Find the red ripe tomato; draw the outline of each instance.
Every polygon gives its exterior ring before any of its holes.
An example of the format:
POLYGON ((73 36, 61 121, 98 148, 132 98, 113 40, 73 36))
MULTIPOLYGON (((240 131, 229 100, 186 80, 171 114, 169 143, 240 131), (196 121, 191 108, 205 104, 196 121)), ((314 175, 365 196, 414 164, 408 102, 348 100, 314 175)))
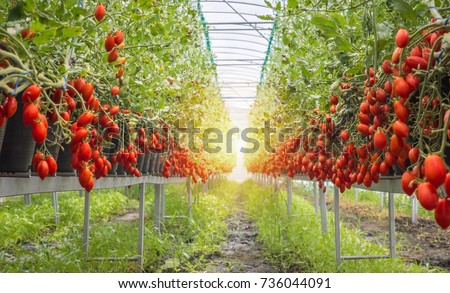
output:
POLYGON ((413 91, 418 88, 419 84, 420 84, 420 79, 417 77, 418 76, 412 73, 409 73, 406 77, 406 81, 412 90, 413 91))
POLYGON ((120 88, 116 85, 115 87, 114 85, 111 89, 111 92, 112 96, 117 96, 119 94, 120 88))
POLYGON ((413 194, 417 187, 417 183, 415 183, 411 184, 412 181, 416 179, 416 177, 412 172, 406 171, 408 172, 404 172, 402 176, 401 181, 402 188, 405 193, 410 196, 413 194))
POLYGON ((92 188, 93 190, 94 184, 94 178, 91 176, 89 180, 85 186, 84 187, 87 192, 91 192, 92 188))
POLYGON ((55 175, 55 174, 57 170, 57 163, 53 156, 48 156, 46 159, 46 161, 48 165, 49 173, 47 173, 51 176, 55 175))
POLYGON ((38 163, 42 160, 46 159, 45 158, 44 154, 42 152, 38 151, 34 154, 32 162, 32 165, 34 170, 37 170, 38 163))
POLYGON ((85 113, 81 114, 77 121, 77 126, 79 127, 83 127, 91 123, 94 117, 94 114, 91 112, 83 112, 85 113))
POLYGON ((82 168, 79 172, 78 178, 79 176, 79 182, 82 187, 86 188, 86 187, 89 183, 90 179, 92 178, 92 174, 89 168, 82 168))
POLYGON ((337 105, 339 101, 338 97, 336 95, 332 95, 330 98, 330 103, 333 105, 337 105))
POLYGON ((119 113, 120 109, 121 108, 117 105, 113 106, 110 110, 110 115, 114 116, 115 115, 119 113))
POLYGON ((34 123, 33 127, 32 128, 32 135, 36 143, 40 144, 44 142, 47 136, 47 128, 43 122, 41 121, 34 123))
POLYGON ((385 149, 387 145, 387 139, 385 133, 381 132, 382 131, 377 131, 374 136, 374 143, 378 150, 381 151, 385 149))
POLYGON ((28 28, 27 28, 23 30, 22 31, 21 33, 22 39, 30 39, 30 40, 34 38, 34 33, 35 35, 34 31, 33 31, 28 28))
POLYGON ((438 194, 434 185, 429 182, 419 183, 417 190, 417 197, 419 201, 423 208, 430 211, 435 209, 436 208, 438 204, 439 198, 438 194))
POLYGON ((393 130, 396 135, 401 138, 404 138, 409 136, 409 128, 406 123, 403 122, 399 120, 398 120, 394 122, 393 126, 393 130))
POLYGON ((39 176, 41 180, 43 180, 48 176, 49 172, 49 168, 48 164, 45 160, 41 160, 38 164, 37 166, 37 170, 38 176, 39 176))
POLYGON ((41 93, 41 89, 38 85, 34 84, 32 85, 30 85, 22 94, 22 101, 25 103, 31 103, 37 100, 39 97, 41 93))
POLYGON ((103 4, 99 3, 96 7, 94 12, 94 16, 96 19, 96 20, 100 22, 104 17, 106 13, 106 10, 103 4))
POLYGON ((415 47, 411 50, 411 51, 410 55, 413 56, 417 56, 422 57, 422 51, 421 47, 417 46, 415 47))
POLYGON ((116 61, 119 55, 118 54, 117 48, 116 50, 115 48, 111 50, 108 54, 108 62, 111 62, 109 63, 116 61))
POLYGON ((83 88, 86 82, 85 81, 83 78, 80 77, 76 79, 74 83, 74 86, 77 92, 81 94, 83 90, 83 88))
POLYGON ((340 138, 345 142, 347 142, 349 138, 349 134, 347 130, 343 130, 340 134, 340 138))
POLYGON ((379 103, 383 103, 385 102, 387 98, 386 93, 382 88, 377 88, 376 93, 376 98, 379 103))
POLYGON ((383 161, 382 163, 381 161, 380 168, 380 174, 384 176, 388 175, 390 168, 390 167, 387 163, 383 161))
POLYGON ((394 87, 397 95, 403 99, 407 99, 409 96, 411 92, 410 86, 409 85, 403 77, 399 77, 395 79, 394 83, 394 87))
POLYGON ((107 52, 109 52, 114 49, 115 44, 114 37, 110 35, 108 35, 105 40, 105 48, 107 52))
POLYGON ((5 101, 3 107, 3 115, 7 117, 5 118, 9 118, 13 116, 17 110, 17 102, 16 98, 12 96, 8 96, 5 101))
POLYGON ((124 38, 124 32, 119 30, 120 31, 116 31, 114 35, 115 44, 118 45, 119 45, 123 42, 124 38))
POLYGON ((420 154, 420 152, 418 148, 414 147, 415 148, 411 148, 408 153, 408 157, 411 163, 416 163, 418 161, 420 154))
POLYGON ((392 68, 391 61, 389 60, 384 60, 383 64, 382 65, 382 69, 385 74, 391 74, 392 72, 392 68))
POLYGON ((441 157, 437 155, 433 154, 427 157, 424 162, 424 174, 428 181, 432 184, 437 188, 445 182, 446 177, 446 173, 447 173, 445 165, 441 157))
POLYGON ((357 129, 363 136, 368 136, 370 135, 369 126, 365 124, 360 124, 362 123, 358 124, 357 129))
POLYGON ((394 166, 397 160, 397 157, 391 152, 386 152, 385 155, 385 160, 384 160, 388 166, 392 167, 393 166, 394 166))
POLYGON ((436 208, 434 212, 436 223, 443 229, 447 229, 450 225, 450 201, 447 199, 440 199, 436 208))
POLYGON ((94 92, 94 86, 90 83, 86 83, 83 87, 81 93, 84 100, 84 101, 88 101, 90 99, 94 92))
POLYGON ((409 41, 409 35, 407 31, 408 30, 401 28, 403 29, 399 29, 396 35, 395 42, 396 40, 396 45, 400 48, 405 48, 407 45, 409 41))
MULTIPOLYGON (((400 60, 400 56, 402 52, 402 48, 398 47, 397 46, 393 53, 391 59, 392 63, 397 64, 398 64, 400 60)), ((396 68, 398 72, 398 70, 396 67, 395 70, 396 68)))
POLYGON ((384 89, 387 94, 391 94, 392 92, 392 84, 389 80, 387 81, 386 81, 384 85, 384 89))
POLYGON ((395 103, 394 101, 394 111, 398 119, 403 122, 406 122, 409 116, 410 112, 408 108, 400 101, 396 101, 395 103))
POLYGON ((61 113, 60 114, 61 118, 65 120, 67 123, 70 119, 70 114, 66 111, 61 113))
POLYGON ((445 189, 447 196, 447 198, 450 198, 450 173, 447 173, 446 176, 444 184, 445 189))
POLYGON ((390 149, 393 154, 397 156, 401 153, 403 149, 404 143, 403 139, 400 138, 396 135, 392 135, 390 141, 390 149))
POLYGON ((89 143, 85 142, 83 142, 82 144, 81 142, 80 148, 78 154, 78 160, 81 161, 89 161, 91 157, 91 149, 89 143))

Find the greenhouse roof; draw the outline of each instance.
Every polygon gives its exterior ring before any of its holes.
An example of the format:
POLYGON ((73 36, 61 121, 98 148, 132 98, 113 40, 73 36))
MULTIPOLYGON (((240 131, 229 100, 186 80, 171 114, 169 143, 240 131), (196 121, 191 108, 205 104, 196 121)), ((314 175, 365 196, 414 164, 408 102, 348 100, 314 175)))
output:
POLYGON ((274 22, 260 19, 257 15, 273 15, 273 10, 265 4, 264 0, 201 0, 197 2, 206 26, 205 32, 207 45, 211 50, 214 56, 213 61, 217 67, 217 76, 223 99, 245 98, 253 99, 256 95, 256 88, 262 79, 263 68, 268 56, 274 22))

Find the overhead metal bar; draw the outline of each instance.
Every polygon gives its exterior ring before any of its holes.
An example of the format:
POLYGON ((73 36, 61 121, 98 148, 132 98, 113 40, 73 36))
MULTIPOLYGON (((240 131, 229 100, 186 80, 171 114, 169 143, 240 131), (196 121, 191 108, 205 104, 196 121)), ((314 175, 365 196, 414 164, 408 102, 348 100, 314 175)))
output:
POLYGON ((256 34, 251 34, 243 32, 222 32, 218 31, 220 32, 214 32, 213 36, 214 35, 225 34, 225 35, 229 34, 227 35, 238 36, 236 35, 248 36, 257 38, 261 38, 261 36, 259 34, 255 35, 256 34))
POLYGON ((223 38, 225 39, 217 38, 210 38, 210 40, 219 41, 226 41, 241 42, 250 43, 265 46, 263 47, 267 47, 267 44, 266 44, 259 42, 247 40, 239 39, 223 38))
MULTIPOLYGON (((241 28, 223 29, 209 28, 209 32, 224 31, 270 31, 273 29, 271 28, 241 28)), ((266 39, 267 39, 262 33, 261 35, 262 37, 266 39)))
POLYGON ((242 48, 231 46, 213 46, 214 48, 221 49, 226 49, 241 50, 254 52, 263 54, 267 54, 266 53, 265 51, 261 51, 253 49, 246 48, 242 48))
MULTIPOLYGON (((244 21, 248 22, 248 20, 235 9, 231 4, 231 2, 228 2, 224 0, 230 8, 238 14, 244 21)), ((266 36, 264 36, 261 32, 257 30, 255 25, 251 25, 258 33, 259 34, 265 39, 268 40, 266 36)), ((267 5, 266 7, 268 8, 267 5)))
POLYGON ((220 72, 255 72, 255 71, 259 73, 259 70, 255 69, 257 68, 242 67, 238 67, 236 66, 232 67, 228 67, 224 66, 226 67, 220 67, 220 72))
POLYGON ((209 26, 220 25, 250 25, 250 26, 262 24, 273 24, 273 22, 268 22, 270 21, 265 22, 261 22, 255 21, 256 22, 251 22, 245 21, 247 22, 222 22, 210 23, 206 24, 209 26))
MULTIPOLYGON (((229 66, 241 67, 246 66, 260 66, 264 65, 262 63, 258 64, 255 63, 251 64, 238 63, 222 64, 217 64, 217 63, 214 65, 219 66, 226 66, 224 67, 229 66)), ((259 70, 258 71, 259 73, 259 70)))
POLYGON ((242 53, 230 52, 218 51, 213 52, 217 55, 218 54, 236 55, 242 56, 255 57, 255 55, 253 55, 242 53))
POLYGON ((236 85, 247 84, 259 84, 259 82, 255 81, 251 81, 247 82, 243 81, 241 82, 235 81, 237 82, 228 82, 228 84, 236 85))
MULTIPOLYGON (((227 11, 203 11, 203 14, 235 14, 235 12, 227 11)), ((257 17, 257 15, 256 14, 248 13, 241 12, 240 14, 243 15, 253 16, 257 17)), ((210 2, 209 0, 208 2, 210 2)))
POLYGON ((234 1, 216 0, 200 0, 200 2, 205 3, 218 3, 235 4, 246 5, 260 7, 272 10, 272 9, 265 5, 252 3, 238 1, 234 1))
POLYGON ((224 96, 223 95, 222 99, 254 99, 257 97, 255 96, 239 97, 224 96))
POLYGON ((220 62, 231 61, 242 62, 240 61, 244 62, 246 61, 251 62, 260 61, 264 61, 264 59, 263 58, 255 59, 233 59, 229 58, 231 59, 215 59, 216 62, 220 62))

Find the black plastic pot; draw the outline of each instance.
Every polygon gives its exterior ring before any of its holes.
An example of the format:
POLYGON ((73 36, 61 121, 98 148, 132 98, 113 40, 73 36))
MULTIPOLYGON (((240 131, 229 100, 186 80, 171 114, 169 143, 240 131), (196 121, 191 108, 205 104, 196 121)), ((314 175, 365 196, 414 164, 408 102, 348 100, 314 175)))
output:
POLYGON ((58 153, 57 160, 57 173, 72 173, 75 171, 74 170, 71 164, 72 153, 70 149, 70 145, 68 144, 63 144, 62 147, 64 149, 60 149, 58 153))
POLYGON ((151 160, 151 153, 149 152, 144 155, 143 174, 144 173, 149 173, 149 171, 151 160))
POLYGON ((0 152, 1 152, 3 141, 6 129, 7 121, 7 119, 4 124, 3 124, 1 128, 0 126, 0 152))
POLYGON ((30 168, 36 144, 32 136, 32 126, 23 126, 23 117, 22 113, 23 109, 23 103, 21 100, 21 95, 17 95, 18 107, 16 113, 8 119, 3 139, 3 142, 0 154, 0 172, 9 172, 13 173, 18 172, 28 172, 30 168))

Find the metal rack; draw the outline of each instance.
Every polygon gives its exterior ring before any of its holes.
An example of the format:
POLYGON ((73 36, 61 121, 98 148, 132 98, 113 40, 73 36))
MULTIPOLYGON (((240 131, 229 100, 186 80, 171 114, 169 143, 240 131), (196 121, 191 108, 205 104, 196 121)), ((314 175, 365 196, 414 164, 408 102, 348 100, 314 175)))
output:
MULTIPOLYGON (((187 186, 188 208, 188 214, 185 218, 192 216, 192 193, 190 181, 188 178, 175 177, 167 178, 156 176, 142 176, 138 178, 129 176, 113 176, 97 180, 95 184, 95 190, 102 189, 122 187, 134 185, 139 185, 139 207, 137 252, 137 256, 129 258, 124 257, 118 258, 114 258, 94 257, 88 258, 89 243, 90 203, 90 192, 84 192, 84 209, 83 250, 87 261, 99 261, 103 260, 114 261, 126 260, 131 261, 137 261, 138 265, 138 272, 142 272, 144 260, 144 214, 145 192, 146 184, 154 184, 154 200, 155 208, 154 225, 156 230, 160 231, 162 220, 171 216, 165 216, 165 203, 164 186, 167 184, 182 183, 186 182, 187 186)), ((82 191, 83 189, 79 184, 77 176, 61 176, 49 177, 42 181, 36 176, 30 176, 28 177, 0 177, 0 198, 11 196, 24 195, 26 203, 31 204, 31 194, 36 193, 52 193, 52 200, 55 212, 55 222, 59 224, 59 213, 57 192, 66 191, 82 191)))
MULTIPOLYGON (((394 193, 404 193, 401 187, 401 177, 389 176, 391 177, 382 177, 378 184, 374 184, 369 188, 363 185, 354 185, 355 188, 371 190, 372 191, 387 192, 389 199, 389 254, 383 255, 342 255, 341 250, 341 238, 340 215, 339 200, 340 192, 338 188, 334 185, 334 220, 335 242, 335 255, 337 266, 340 266, 343 260, 373 259, 388 258, 396 258, 395 218, 394 207, 394 193)), ((315 180, 311 180, 306 176, 296 176, 292 178, 284 176, 286 180, 287 200, 287 208, 289 215, 292 215, 292 181, 297 180, 312 182, 314 189, 314 205, 316 213, 320 210, 322 233, 327 235, 328 231, 327 210, 326 206, 325 195, 322 190, 322 188, 317 188, 317 183, 315 180), (317 196, 317 189, 319 189, 319 196, 317 196)), ((270 185, 273 180, 268 176, 261 174, 254 174, 254 179, 258 182, 266 186, 270 185)))

